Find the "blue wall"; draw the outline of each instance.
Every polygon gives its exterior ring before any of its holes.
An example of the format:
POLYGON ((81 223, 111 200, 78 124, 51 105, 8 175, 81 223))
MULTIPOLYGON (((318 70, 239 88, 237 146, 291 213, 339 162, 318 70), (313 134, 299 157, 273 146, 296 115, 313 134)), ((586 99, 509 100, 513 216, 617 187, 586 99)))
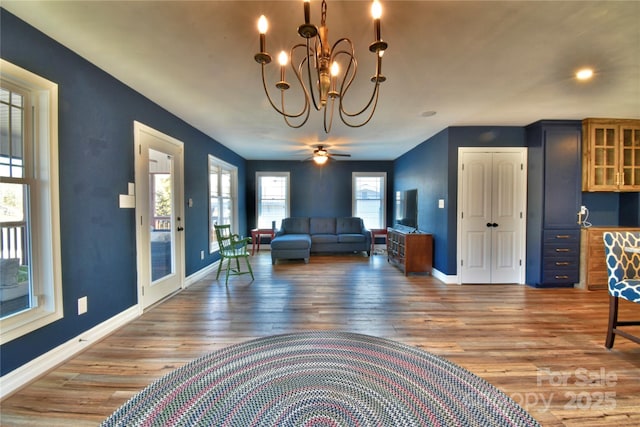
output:
POLYGON ((451 127, 439 133, 400 157, 395 162, 395 191, 418 188, 418 229, 433 234, 434 240, 434 268, 447 275, 457 275, 457 189, 458 147, 525 147, 525 133, 523 127, 482 127, 451 127), (439 199, 445 199, 445 209, 437 208, 439 199))
POLYGON ((1 348, 1 375, 5 374, 130 307, 137 303, 137 289, 134 210, 118 208, 118 195, 127 193, 127 182, 134 182, 133 121, 138 121, 180 140, 185 143, 185 200, 193 198, 193 208, 185 208, 186 275, 190 275, 217 259, 217 254, 200 261, 200 250, 208 248, 208 205, 207 187, 208 177, 207 154, 211 153, 239 168, 240 228, 246 228, 245 207, 245 160, 166 111, 69 50, 4 10, 0 9, 0 34, 2 58, 58 84, 59 88, 59 132, 61 244, 64 318, 25 336, 6 343, 1 348), (77 298, 88 296, 89 312, 81 316, 77 315, 77 298))
POLYGON ((449 130, 447 129, 437 134, 426 142, 419 145, 399 158, 395 162, 395 191, 402 191, 416 188, 418 192, 418 229, 433 235, 434 244, 433 253, 433 267, 446 274, 450 274, 451 268, 455 269, 455 258, 453 267, 449 267, 448 248, 455 242, 455 232, 453 236, 453 243, 449 237, 449 225, 450 219, 448 214, 451 203, 449 185, 449 157, 448 150, 449 130), (438 199, 445 199, 445 209, 438 209, 438 199))
POLYGON ((636 227, 640 226, 640 195, 638 192, 622 193, 600 192, 582 192, 582 202, 589 210, 589 216, 586 220, 594 226, 617 226, 636 227))
POLYGON ((329 162, 323 166, 318 166, 310 161, 247 161, 247 223, 250 229, 256 227, 256 172, 290 172, 291 216, 313 216, 317 217, 346 216, 352 216, 352 172, 387 172, 387 224, 392 225, 392 213, 393 167, 393 161, 349 161, 339 160, 329 162))

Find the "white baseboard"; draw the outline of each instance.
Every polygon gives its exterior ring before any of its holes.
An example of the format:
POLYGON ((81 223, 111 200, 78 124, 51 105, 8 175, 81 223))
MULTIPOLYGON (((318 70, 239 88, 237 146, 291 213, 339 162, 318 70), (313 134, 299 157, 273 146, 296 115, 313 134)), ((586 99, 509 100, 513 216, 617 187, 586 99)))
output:
POLYGON ((8 373, 0 378, 0 399, 7 397, 19 389, 77 354, 126 324, 138 317, 141 313, 138 305, 134 305, 128 309, 99 324, 31 361, 8 373))
POLYGON ((219 260, 201 269, 196 272, 185 278, 183 288, 187 288, 198 281, 203 279, 209 274, 213 272, 217 269, 220 260, 219 260))
POLYGON ((436 269, 432 269, 432 276, 438 279, 447 284, 458 284, 458 276, 456 275, 446 275, 443 273, 436 269))

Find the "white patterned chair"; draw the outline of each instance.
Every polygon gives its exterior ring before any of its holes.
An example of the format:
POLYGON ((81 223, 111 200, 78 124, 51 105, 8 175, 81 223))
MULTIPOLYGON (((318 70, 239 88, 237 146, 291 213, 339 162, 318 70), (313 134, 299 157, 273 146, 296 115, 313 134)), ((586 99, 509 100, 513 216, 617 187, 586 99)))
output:
POLYGON ((608 350, 613 347, 615 335, 620 335, 635 342, 640 344, 640 337, 619 329, 623 326, 635 326, 640 325, 640 320, 618 321, 618 306, 620 298, 640 304, 640 254, 625 251, 625 248, 633 247, 640 248, 640 232, 620 231, 622 232, 605 232, 603 236, 608 274, 608 287, 610 304, 609 309, 609 320, 605 346, 608 350))

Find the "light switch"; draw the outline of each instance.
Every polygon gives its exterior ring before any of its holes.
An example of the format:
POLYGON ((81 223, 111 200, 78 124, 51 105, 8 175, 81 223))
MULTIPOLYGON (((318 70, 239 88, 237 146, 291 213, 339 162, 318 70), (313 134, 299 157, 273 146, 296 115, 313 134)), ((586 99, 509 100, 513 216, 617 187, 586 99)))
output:
POLYGON ((78 301, 78 315, 85 314, 88 310, 88 299, 85 295, 85 297, 79 298, 78 301))
POLYGON ((126 195, 120 194, 119 197, 119 207, 122 208, 135 208, 135 196, 131 195, 126 195))
POLYGON ((445 200, 443 199, 439 199, 438 202, 438 208, 439 208, 443 209, 445 206, 445 200))

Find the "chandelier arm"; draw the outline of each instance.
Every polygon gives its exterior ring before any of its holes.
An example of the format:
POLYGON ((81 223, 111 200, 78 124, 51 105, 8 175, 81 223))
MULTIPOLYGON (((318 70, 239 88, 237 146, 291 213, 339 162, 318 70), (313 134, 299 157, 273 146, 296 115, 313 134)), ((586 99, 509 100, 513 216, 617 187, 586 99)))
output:
MULTIPOLYGON (((379 83, 376 82, 368 102, 360 111, 353 113, 346 110, 343 105, 343 96, 340 100, 339 107, 341 113, 349 117, 356 117, 362 114, 370 108, 375 99, 377 103, 377 98, 379 91, 379 83)), ((346 95, 346 90, 344 92, 346 95)))
MULTIPOLYGON (((272 99, 267 88, 265 74, 265 64, 262 64, 262 77, 263 87, 268 100, 272 107, 280 114, 285 117, 295 118, 302 116, 305 112, 305 110, 308 110, 308 106, 305 102, 305 106, 301 112, 296 114, 289 114, 284 111, 284 101, 283 104, 283 110, 279 109, 275 104, 272 99)), ((284 90, 281 90, 281 96, 284 97, 284 90)))
MULTIPOLYGON (((310 58, 314 58, 314 65, 317 65, 317 52, 322 51, 317 49, 319 45, 321 47, 320 37, 316 36, 315 39, 315 48, 311 50, 309 43, 309 38, 306 42, 307 56, 306 58, 307 62, 307 69, 308 87, 313 106, 318 112, 321 108, 316 99, 312 77, 311 68, 311 62, 310 58)), ((301 62, 301 67, 303 65, 301 62)))
MULTIPOLYGON (((310 114, 310 110, 307 98, 305 98, 305 106, 304 111, 306 111, 306 115, 304 119, 301 123, 297 125, 290 122, 289 118, 291 118, 286 115, 282 115, 285 122, 289 127, 294 128, 299 128, 305 125, 309 118, 310 114)), ((284 91, 282 91, 281 96, 282 109, 284 110, 284 91)))
MULTIPOLYGON (((354 70, 349 80, 346 80, 346 73, 340 89, 341 96, 339 105, 341 118, 344 120, 344 116, 353 117, 359 116, 369 109, 375 100, 374 111, 376 106, 379 94, 379 85, 384 79, 380 80, 381 75, 380 73, 382 60, 381 56, 377 55, 376 68, 376 73, 372 79, 375 83, 371 96, 367 104, 359 111, 354 113, 347 111, 344 107, 343 101, 346 97, 346 95, 357 73, 357 62, 353 53, 353 50, 351 53, 343 50, 335 53, 336 57, 341 54, 347 55, 351 60, 348 69, 350 68, 353 62, 354 70)), ((370 115, 365 124, 371 119, 370 115)), ((345 40, 352 46, 349 40, 345 40)))
POLYGON ((348 65, 344 73, 340 88, 340 94, 342 95, 347 92, 349 88, 355 79, 357 72, 357 61, 353 52, 349 52, 342 50, 334 53, 332 57, 332 61, 335 61, 341 55, 346 55, 348 59, 348 65))
POLYGON ((298 44, 292 47, 290 52, 291 62, 291 66, 304 93, 306 108, 310 109, 310 105, 312 102, 314 107, 318 112, 320 109, 317 104, 313 90, 313 86, 311 82, 311 67, 310 69, 311 58, 315 56, 314 50, 309 48, 309 41, 307 40, 306 44, 298 44), (300 62, 296 69, 294 58, 294 50, 301 47, 306 49, 306 55, 300 62), (304 83, 303 70, 306 61, 307 65, 307 70, 309 87, 304 83))
POLYGON ((331 108, 325 107, 324 112, 324 127, 325 133, 330 133, 332 126, 333 119, 334 115, 334 106, 335 100, 333 97, 331 100, 331 108), (330 110, 330 115, 328 127, 327 126, 327 110, 330 110))
MULTIPOLYGON (((343 109, 339 107, 339 111, 342 122, 346 125, 350 127, 355 128, 361 127, 367 124, 372 118, 375 112, 377 106, 379 91, 379 84, 376 83, 376 88, 374 94, 375 102, 373 102, 373 107, 369 115, 365 121, 359 124, 355 124, 349 123, 343 114, 343 109)), ((348 117, 354 117, 353 115, 348 117)))
POLYGON ((344 72, 342 81, 340 87, 340 95, 341 99, 346 93, 353 82, 357 73, 357 59, 356 61, 354 46, 350 39, 346 38, 341 38, 332 46, 332 53, 331 62, 335 62, 340 55, 346 55, 348 59, 348 66, 344 72), (346 43, 350 50, 336 50, 341 43, 346 43), (353 71, 351 71, 353 67, 353 71))
MULTIPOLYGON (((377 95, 379 91, 379 83, 376 78, 375 85, 368 102, 365 105, 361 110, 354 113, 347 111, 344 107, 343 102, 350 87, 354 80, 357 73, 357 62, 354 56, 353 56, 348 52, 344 51, 336 52, 335 57, 341 54, 347 55, 350 59, 349 64, 345 73, 345 77, 342 82, 340 90, 340 97, 339 108, 341 117, 347 116, 350 117, 355 117, 361 115, 370 108, 375 98, 377 104, 377 95), (353 72, 349 76, 349 71, 353 65, 353 72)), ((379 66, 376 71, 376 77, 378 74, 379 66)), ((378 63, 382 60, 378 57, 378 63)))
MULTIPOLYGON (((304 84, 301 74, 300 70, 295 67, 293 59, 294 59, 294 52, 296 48, 305 46, 301 44, 299 44, 292 47, 290 51, 291 66, 303 92, 304 104, 303 110, 306 114, 304 120, 300 124, 296 125, 290 122, 289 117, 283 116, 285 123, 290 127, 295 128, 299 128, 303 126, 308 121, 310 114, 310 108, 309 97, 307 89, 304 84)), ((282 91, 281 98, 282 108, 283 112, 285 109, 284 102, 285 104, 284 91, 282 91)), ((308 60, 308 57, 305 57, 301 63, 301 67, 304 62, 308 60)))
POLYGON ((294 60, 294 53, 296 49, 301 48, 305 48, 305 44, 297 44, 291 48, 290 53, 291 63, 291 67, 301 88, 303 92, 305 103, 305 110, 310 110, 310 97, 309 90, 304 83, 304 79, 302 75, 302 71, 305 62, 310 63, 309 56, 309 52, 307 51, 306 55, 300 62, 299 66, 296 68, 294 60))

